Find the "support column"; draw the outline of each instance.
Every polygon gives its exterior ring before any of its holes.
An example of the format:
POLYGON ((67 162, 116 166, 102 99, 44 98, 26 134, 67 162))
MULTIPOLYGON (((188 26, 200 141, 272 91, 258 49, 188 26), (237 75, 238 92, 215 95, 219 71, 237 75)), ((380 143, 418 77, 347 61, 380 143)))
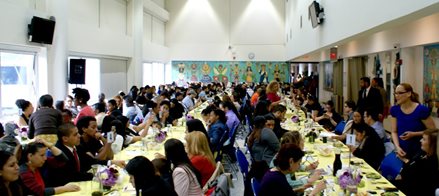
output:
POLYGON ((131 34, 133 39, 133 53, 132 57, 128 62, 128 66, 127 75, 130 77, 127 77, 127 90, 133 85, 142 86, 143 66, 143 6, 143 0, 129 0, 128 3, 128 34, 131 34))
POLYGON ((67 93, 67 72, 68 60, 67 62, 68 54, 68 0, 49 0, 48 3, 48 12, 50 15, 55 17, 56 22, 54 35, 52 45, 47 45, 47 62, 48 64, 47 69, 48 93, 53 96, 54 100, 63 100, 67 93))

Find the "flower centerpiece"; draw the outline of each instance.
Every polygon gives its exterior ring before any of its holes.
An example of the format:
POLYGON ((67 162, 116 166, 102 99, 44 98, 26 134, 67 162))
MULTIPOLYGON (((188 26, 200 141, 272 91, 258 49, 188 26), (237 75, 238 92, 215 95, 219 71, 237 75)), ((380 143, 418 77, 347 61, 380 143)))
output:
POLYGON ((346 190, 344 191, 348 190, 351 192, 356 192, 357 188, 360 187, 364 187, 364 181, 362 181, 362 176, 360 171, 358 170, 354 170, 350 168, 345 168, 347 169, 340 170, 338 171, 336 177, 337 175, 338 185, 339 183, 341 189, 346 190))
POLYGON ((166 139, 167 135, 167 133, 165 131, 159 130, 155 133, 155 140, 157 143, 161 143, 162 142, 166 139))
POLYGON ((99 170, 96 174, 97 178, 102 185, 104 189, 111 189, 111 187, 115 185, 118 182, 120 173, 119 172, 116 168, 112 167, 103 167, 103 168, 99 170))

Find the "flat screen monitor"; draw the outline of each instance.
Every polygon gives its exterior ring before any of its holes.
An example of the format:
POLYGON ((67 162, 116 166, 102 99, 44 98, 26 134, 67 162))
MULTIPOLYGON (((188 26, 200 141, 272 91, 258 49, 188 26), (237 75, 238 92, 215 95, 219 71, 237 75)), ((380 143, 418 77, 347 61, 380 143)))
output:
POLYGON ((29 41, 32 42, 47 44, 52 44, 53 36, 54 35, 55 21, 34 16, 32 19, 31 23, 29 26, 29 41))
POLYGON ((320 7, 318 3, 315 1, 313 1, 309 7, 309 16, 311 20, 312 26, 314 28, 315 28, 320 24, 318 16, 320 11, 320 7))

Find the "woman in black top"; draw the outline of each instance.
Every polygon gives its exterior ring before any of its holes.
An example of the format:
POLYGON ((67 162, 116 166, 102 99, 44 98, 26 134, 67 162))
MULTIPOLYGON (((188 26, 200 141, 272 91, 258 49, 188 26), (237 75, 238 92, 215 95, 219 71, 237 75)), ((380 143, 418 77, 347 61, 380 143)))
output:
POLYGON ((349 147, 353 153, 354 156, 364 159, 367 163, 375 169, 378 169, 384 157, 385 151, 384 143, 378 135, 373 128, 364 123, 354 124, 353 123, 352 128, 355 132, 357 142, 360 143, 358 147, 352 146, 349 147))
MULTIPOLYGON (((274 163, 275 167, 266 172, 264 176, 260 185, 260 190, 257 194, 260 196, 289 195, 287 196, 296 195, 296 194, 291 187, 288 182, 285 175, 294 172, 299 169, 304 152, 297 145, 291 144, 284 144, 279 151, 275 158, 274 163)), ((315 195, 326 187, 324 181, 321 181, 312 191, 309 195, 315 195)))
POLYGON ((177 195, 174 190, 173 187, 169 187, 167 183, 160 178, 156 173, 154 166, 149 159, 142 156, 138 156, 131 159, 125 168, 130 176, 130 181, 135 188, 137 196, 146 195, 154 195, 171 196, 175 196, 177 195))
POLYGON ((19 118, 17 123, 20 127, 29 125, 29 119, 31 114, 33 113, 34 109, 33 105, 29 101, 22 99, 17 99, 15 103, 20 110, 19 111, 19 118))
POLYGON ((315 120, 327 130, 329 131, 333 131, 339 122, 342 121, 342 117, 335 111, 333 101, 329 100, 329 101, 325 103, 325 106, 326 112, 324 113, 320 116, 315 118, 315 120))
POLYGON ((421 152, 420 152, 410 160, 409 159, 400 157, 400 158, 404 163, 403 168, 400 174, 401 175, 396 178, 401 180, 398 187, 400 189, 407 195, 435 195, 435 190, 439 185, 439 180, 437 149, 437 145, 438 129, 427 129, 423 134, 421 141, 421 152))

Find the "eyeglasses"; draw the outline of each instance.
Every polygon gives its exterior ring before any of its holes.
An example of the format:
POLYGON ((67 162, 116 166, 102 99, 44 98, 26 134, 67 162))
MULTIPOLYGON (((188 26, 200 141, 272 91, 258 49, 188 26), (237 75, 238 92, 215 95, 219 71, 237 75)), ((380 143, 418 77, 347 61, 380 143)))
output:
POLYGON ((408 92, 409 91, 404 91, 406 92, 395 92, 394 94, 395 96, 404 94, 408 92))

